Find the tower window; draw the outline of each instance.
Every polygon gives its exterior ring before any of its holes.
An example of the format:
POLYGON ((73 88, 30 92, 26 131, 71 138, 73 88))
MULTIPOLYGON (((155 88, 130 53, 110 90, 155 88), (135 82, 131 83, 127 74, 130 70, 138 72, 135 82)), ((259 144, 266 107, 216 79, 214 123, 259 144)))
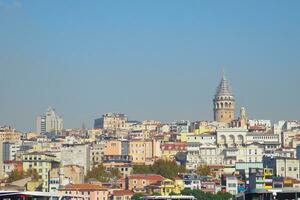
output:
POLYGON ((223 115, 221 115, 221 118, 223 118, 223 115))

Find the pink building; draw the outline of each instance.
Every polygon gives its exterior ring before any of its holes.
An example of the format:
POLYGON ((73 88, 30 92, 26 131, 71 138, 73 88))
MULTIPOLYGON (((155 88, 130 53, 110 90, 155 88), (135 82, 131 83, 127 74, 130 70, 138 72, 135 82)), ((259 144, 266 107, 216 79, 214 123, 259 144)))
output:
POLYGON ((105 188, 98 184, 69 184, 71 185, 67 185, 64 189, 60 189, 59 192, 65 194, 69 194, 73 195, 80 196, 84 197, 85 200, 109 200, 110 196, 111 195, 109 190, 105 188))

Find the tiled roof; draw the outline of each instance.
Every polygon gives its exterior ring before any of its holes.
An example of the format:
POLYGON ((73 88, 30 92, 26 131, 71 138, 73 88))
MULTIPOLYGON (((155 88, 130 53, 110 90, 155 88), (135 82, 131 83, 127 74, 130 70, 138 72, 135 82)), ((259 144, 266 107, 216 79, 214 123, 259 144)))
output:
POLYGON ((121 196, 128 195, 132 195, 135 193, 129 190, 114 190, 113 193, 114 196, 121 196))
POLYGON ((7 164, 22 164, 22 161, 12 160, 6 160, 2 163, 7 164))
POLYGON ((169 143, 161 144, 162 151, 163 150, 185 150, 186 148, 186 143, 182 142, 178 142, 176 143, 169 143))
POLYGON ((63 190, 106 190, 106 188, 104 188, 98 184, 91 184, 86 183, 82 184, 70 184, 64 187, 66 188, 63 190))
POLYGON ((156 181, 160 181, 164 180, 164 177, 160 176, 162 175, 150 174, 134 174, 130 176, 127 178, 132 179, 144 179, 156 181))
POLYGON ((215 96, 216 98, 220 96, 233 96, 232 92, 231 92, 229 84, 224 74, 224 72, 220 83, 217 89, 216 95, 215 96))

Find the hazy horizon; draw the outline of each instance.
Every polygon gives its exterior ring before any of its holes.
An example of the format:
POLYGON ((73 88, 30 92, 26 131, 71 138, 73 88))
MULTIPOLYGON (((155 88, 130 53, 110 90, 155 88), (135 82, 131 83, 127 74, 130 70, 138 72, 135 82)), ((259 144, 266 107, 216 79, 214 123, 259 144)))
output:
POLYGON ((107 112, 123 112, 132 120, 156 119, 161 121, 186 120, 213 120, 213 105, 212 100, 221 77, 221 70, 223 66, 226 75, 236 99, 236 115, 242 105, 246 107, 249 118, 277 120, 286 119, 299 119, 300 54, 300 22, 299 1, 282 2, 278 1, 251 1, 247 2, 231 1, 222 2, 212 1, 132 1, 128 2, 72 1, 34 1, 0 0, 0 87, 2 94, 0 101, 0 125, 11 125, 22 131, 35 130, 35 122, 36 116, 43 114, 49 106, 55 107, 58 114, 64 118, 65 128, 80 127, 83 121, 87 127, 92 127, 94 120, 107 112))

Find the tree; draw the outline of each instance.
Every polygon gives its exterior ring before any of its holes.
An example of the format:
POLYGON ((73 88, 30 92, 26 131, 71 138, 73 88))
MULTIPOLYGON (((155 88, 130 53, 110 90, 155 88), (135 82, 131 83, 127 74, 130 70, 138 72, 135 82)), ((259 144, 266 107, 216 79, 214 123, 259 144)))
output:
POLYGON ((87 174, 85 178, 87 179, 94 178, 101 182, 107 182, 109 180, 108 175, 105 170, 105 168, 102 164, 95 167, 91 170, 87 172, 87 174))
POLYGON ((208 193, 206 193, 200 190, 194 190, 186 189, 181 192, 182 195, 189 195, 193 196, 198 200, 228 200, 232 199, 232 195, 228 193, 224 193, 220 192, 216 194, 208 193))
POLYGON ((116 168, 108 169, 108 170, 101 164, 89 171, 88 172, 85 178, 86 180, 92 178, 93 178, 101 182, 106 182, 112 179, 117 179, 121 178, 121 174, 119 170, 116 168))
POLYGON ((176 194, 176 193, 172 191, 173 192, 169 193, 169 196, 178 196, 180 194, 176 194))
POLYGON ((154 192, 153 191, 152 196, 161 196, 161 194, 157 192, 154 192))
POLYGON ((220 200, 227 200, 232 199, 233 196, 229 193, 228 192, 222 193, 223 192, 218 192, 216 195, 217 199, 220 200))
POLYGON ((164 160, 160 159, 160 160, 155 161, 152 167, 152 172, 156 174, 159 174, 166 178, 174 178, 179 175, 177 174, 179 173, 184 173, 186 170, 184 166, 180 166, 174 161, 164 160))
POLYGON ((144 195, 143 193, 135 193, 131 198, 131 200, 142 200, 140 199, 145 196, 144 195))
POLYGON ((112 168, 114 169, 111 169, 109 174, 110 178, 114 179, 118 179, 121 178, 121 174, 119 170, 116 168, 112 168))
POLYGON ((208 167, 210 166, 205 165, 201 165, 196 169, 196 173, 201 176, 207 176, 212 174, 212 172, 210 168, 208 167))
POLYGON ((147 165, 134 165, 133 168, 133 173, 136 174, 150 174, 152 173, 152 169, 151 166, 147 165))
POLYGON ((162 159, 159 160, 155 161, 153 165, 152 166, 142 165, 137 165, 133 166, 133 173, 136 174, 152 174, 150 173, 159 174, 166 178, 174 178, 179 175, 177 174, 186 172, 186 169, 184 165, 179 165, 175 162, 177 161, 173 161, 162 159))
POLYGON ((13 182, 18 180, 23 179, 23 174, 19 172, 19 171, 15 169, 16 170, 13 170, 8 179, 8 182, 13 182))
POLYGON ((32 181, 38 181, 41 177, 35 169, 28 169, 26 172, 25 177, 31 177, 32 179, 32 181))

